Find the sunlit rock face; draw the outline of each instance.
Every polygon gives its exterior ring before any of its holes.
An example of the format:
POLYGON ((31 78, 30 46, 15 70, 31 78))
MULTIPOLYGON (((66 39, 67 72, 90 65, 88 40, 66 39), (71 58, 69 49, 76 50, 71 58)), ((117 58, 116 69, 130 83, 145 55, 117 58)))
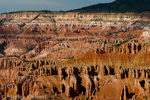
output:
POLYGON ((149 66, 150 62, 149 28, 150 20, 149 14, 118 13, 74 13, 70 12, 66 13, 56 12, 47 13, 39 12, 19 12, 17 13, 0 14, 0 19, 0 89, 0 96, 6 96, 2 99, 22 100, 33 99, 33 95, 38 100, 41 98, 44 100, 53 99, 64 99, 83 100, 81 99, 98 100, 104 99, 113 100, 124 100, 149 99, 149 87, 150 70, 149 66), (11 97, 13 96, 18 96, 15 98, 11 97))

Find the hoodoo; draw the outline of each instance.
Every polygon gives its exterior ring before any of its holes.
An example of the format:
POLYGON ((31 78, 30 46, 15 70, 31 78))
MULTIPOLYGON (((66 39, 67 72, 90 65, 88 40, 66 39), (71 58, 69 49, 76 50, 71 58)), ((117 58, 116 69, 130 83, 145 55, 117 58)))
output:
MULTIPOLYGON (((3 96, 2 100, 6 99, 17 100, 41 100, 56 100, 103 100, 146 100, 150 99, 150 66, 150 42, 149 38, 150 26, 150 14, 134 13, 106 13, 70 12, 16 12, 12 13, 6 13, 0 14, 0 86, 0 96, 3 96)), ((127 0, 116 0, 113 2, 124 2, 127 0)))

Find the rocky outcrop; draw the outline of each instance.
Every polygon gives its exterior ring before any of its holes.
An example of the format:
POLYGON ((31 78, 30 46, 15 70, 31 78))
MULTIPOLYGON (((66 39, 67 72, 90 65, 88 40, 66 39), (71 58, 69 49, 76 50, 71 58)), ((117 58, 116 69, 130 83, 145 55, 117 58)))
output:
MULTIPOLYGON (((0 88, 3 92, 1 93, 7 93, 10 89, 14 89, 16 90, 18 95, 22 95, 26 97, 29 95, 40 95, 44 94, 44 90, 45 91, 51 91, 50 94, 55 96, 54 97, 54 98, 58 98, 57 94, 58 95, 65 95, 67 96, 62 98, 70 98, 74 97, 78 98, 78 95, 82 95, 90 98, 98 98, 96 95, 100 93, 101 94, 106 93, 101 91, 107 87, 111 87, 113 83, 114 84, 118 84, 118 90, 119 96, 115 95, 112 97, 108 95, 102 96, 100 95, 99 98, 104 98, 108 97, 109 98, 114 98, 123 100, 126 99, 135 98, 143 95, 149 91, 149 68, 140 68, 125 66, 121 66, 99 65, 86 65, 70 66, 64 67, 66 66, 59 66, 51 64, 52 61, 44 60, 39 60, 37 61, 29 64, 25 66, 26 63, 21 64, 21 66, 16 66, 19 68, 19 72, 17 72, 14 79, 10 81, 9 85, 7 84, 4 88, 4 85, 0 87, 0 88), (115 82, 123 82, 121 86, 117 83, 115 82), (134 88, 129 86, 134 84, 134 88), (140 82, 139 79, 144 79, 140 82), (57 81, 56 84, 52 82, 57 81), (53 75, 56 78, 52 78, 53 75), (52 77, 50 78, 45 78, 47 77, 52 77), (42 77, 44 78, 39 78, 42 77)), ((115 91, 114 89, 110 89, 110 91, 115 91)), ((60 62, 55 63, 56 64, 60 62)), ((3 75, 2 72, 1 75, 3 75)))
POLYGON ((29 95, 47 97, 46 99, 58 99, 62 100, 71 99, 79 100, 84 99, 91 99, 95 100, 108 99, 113 100, 142 99, 146 96, 149 97, 149 86, 150 70, 149 66, 150 50, 149 40, 144 38, 142 33, 149 29, 143 28, 150 24, 148 16, 139 14, 127 14, 99 13, 95 14, 81 13, 43 13, 21 12, 23 13, 3 14, 0 15, 1 24, 0 27, 0 32, 1 44, 5 43, 8 45, 0 45, 4 54, 4 58, 0 58, 0 95, 14 94, 26 97, 22 100, 26 100, 29 95), (16 57, 8 57, 10 56, 18 56, 16 57))

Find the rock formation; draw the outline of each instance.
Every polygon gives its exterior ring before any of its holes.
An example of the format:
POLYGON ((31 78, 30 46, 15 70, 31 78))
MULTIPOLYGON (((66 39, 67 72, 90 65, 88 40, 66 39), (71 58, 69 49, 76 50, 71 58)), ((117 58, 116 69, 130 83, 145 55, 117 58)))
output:
POLYGON ((124 14, 104 13, 64 13, 58 12, 60 13, 53 12, 49 13, 33 12, 20 12, 18 13, 14 13, 0 14, 0 58, 0 95, 6 96, 3 99, 13 99, 12 95, 19 96, 15 98, 19 100, 35 99, 39 100, 41 98, 45 100, 52 99, 67 99, 80 100, 84 99, 91 100, 107 99, 112 100, 126 100, 147 99, 149 98, 150 86, 149 80, 150 76, 150 70, 149 66, 150 62, 150 54, 149 35, 145 32, 149 32, 149 14, 134 14, 128 13, 124 14))

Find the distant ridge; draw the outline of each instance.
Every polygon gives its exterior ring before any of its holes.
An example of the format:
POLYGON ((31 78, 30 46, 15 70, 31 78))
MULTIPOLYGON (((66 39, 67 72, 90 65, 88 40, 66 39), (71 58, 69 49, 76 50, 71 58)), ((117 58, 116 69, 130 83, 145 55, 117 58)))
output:
POLYGON ((81 8, 72 10, 69 11, 76 12, 118 12, 116 13, 120 12, 122 13, 129 12, 134 12, 139 13, 146 12, 150 12, 150 0, 115 0, 114 2, 108 3, 101 3, 94 5, 81 8))

